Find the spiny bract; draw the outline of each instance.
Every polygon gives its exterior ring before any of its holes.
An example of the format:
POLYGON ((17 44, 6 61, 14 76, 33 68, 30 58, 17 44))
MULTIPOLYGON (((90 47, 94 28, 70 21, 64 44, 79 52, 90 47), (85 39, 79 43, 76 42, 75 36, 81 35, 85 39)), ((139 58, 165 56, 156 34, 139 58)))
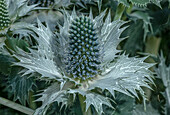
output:
POLYGON ((30 0, 29 3, 31 5, 35 4, 39 4, 39 6, 46 7, 50 6, 50 5, 54 4, 54 0, 30 0))
POLYGON ((70 35, 69 40, 69 49, 67 57, 65 61, 66 63, 66 71, 75 78, 79 78, 82 80, 86 80, 86 79, 94 77, 98 73, 99 69, 100 59, 99 48, 99 44, 97 34, 92 21, 87 17, 82 16, 73 20, 69 31, 70 35))
POLYGON ((6 1, 4 0, 0 0, 0 30, 3 30, 9 26, 10 21, 7 8, 6 1))

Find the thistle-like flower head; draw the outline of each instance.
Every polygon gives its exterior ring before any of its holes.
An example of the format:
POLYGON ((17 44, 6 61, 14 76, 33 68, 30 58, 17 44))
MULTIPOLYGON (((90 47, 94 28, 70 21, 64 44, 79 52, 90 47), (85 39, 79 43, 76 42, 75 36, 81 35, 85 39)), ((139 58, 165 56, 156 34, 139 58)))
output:
POLYGON ((29 0, 29 5, 38 4, 40 5, 38 6, 47 7, 51 5, 55 3, 53 2, 56 0, 29 0))
POLYGON ((21 61, 14 64, 26 68, 23 75, 30 75, 28 74, 38 73, 40 74, 39 78, 49 80, 53 79, 58 82, 53 84, 42 92, 41 97, 36 101, 42 101, 43 105, 35 111, 35 115, 41 115, 46 112, 50 104, 54 102, 62 103, 62 108, 65 104, 67 106, 71 103, 70 100, 74 101, 75 97, 77 94, 85 97, 86 111, 92 105, 95 109, 98 114, 102 114, 103 110, 102 105, 106 105, 112 108, 109 97, 102 95, 102 91, 108 91, 115 98, 115 91, 117 91, 132 97, 138 97, 138 92, 140 93, 144 101, 146 100, 145 93, 141 87, 146 87, 151 88, 148 84, 153 82, 151 78, 152 74, 149 70, 149 68, 154 65, 143 62, 146 58, 127 57, 129 56, 124 54, 117 54, 121 52, 117 48, 118 44, 124 39, 120 37, 121 33, 128 27, 122 27, 126 22, 119 20, 111 22, 111 17, 109 12, 105 20, 106 21, 102 21, 107 11, 102 12, 99 16, 93 18, 92 12, 90 12, 89 16, 83 15, 78 16, 74 9, 71 15, 65 11, 64 14, 64 22, 63 26, 59 25, 59 31, 54 35, 50 30, 48 26, 46 28, 38 19, 38 28, 33 26, 28 27, 29 31, 32 30, 31 35, 34 37, 38 44, 36 49, 30 49, 29 53, 22 50, 18 49, 19 51, 14 56, 21 61))
POLYGON ((7 0, 0 0, 0 31, 5 30, 9 25, 10 21, 7 8, 6 1, 7 0))
POLYGON ((80 79, 83 80, 89 79, 95 77, 99 72, 101 60, 101 55, 99 50, 100 46, 99 41, 97 34, 97 32, 94 26, 93 20, 85 16, 86 17, 82 16, 74 19, 72 21, 69 28, 69 39, 68 43, 69 47, 67 51, 68 53, 65 61, 66 67, 66 72, 74 78, 80 79))

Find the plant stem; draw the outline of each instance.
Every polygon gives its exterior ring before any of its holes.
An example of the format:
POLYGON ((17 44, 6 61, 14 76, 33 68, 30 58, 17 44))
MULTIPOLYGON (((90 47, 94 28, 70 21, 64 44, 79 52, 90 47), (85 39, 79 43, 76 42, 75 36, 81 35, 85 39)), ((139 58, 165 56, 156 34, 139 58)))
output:
MULTIPOLYGON (((145 52, 148 53, 156 55, 158 55, 159 51, 160 41, 161 43, 161 38, 158 38, 154 36, 150 37, 149 37, 146 42, 145 52)), ((155 63, 155 62, 152 58, 148 58, 146 61, 151 63, 155 63)))
POLYGON ((127 18, 127 16, 128 15, 132 12, 133 5, 131 4, 133 3, 129 3, 130 6, 126 8, 126 14, 127 14, 126 16, 125 14, 122 18, 122 20, 126 20, 127 18))
POLYGON ((120 3, 117 8, 114 19, 114 22, 116 20, 120 20, 125 9, 125 6, 121 3, 120 3))
POLYGON ((8 107, 19 111, 28 115, 33 115, 34 111, 34 110, 31 109, 21 105, 13 102, 9 100, 2 97, 0 97, 0 104, 1 104, 8 107))
POLYGON ((85 97, 83 97, 83 96, 79 94, 79 98, 80 104, 82 111, 83 115, 92 115, 91 110, 90 106, 89 108, 86 112, 86 106, 84 100, 85 102, 85 97))
MULTIPOLYGON (((153 55, 158 55, 159 51, 159 47, 161 42, 161 38, 158 38, 154 36, 150 36, 152 37, 147 38, 145 50, 146 53, 155 54, 153 55)), ((149 99, 150 99, 151 93, 150 89, 145 89, 146 94, 148 98, 149 99)), ((155 61, 151 58, 149 58, 145 61, 151 63, 155 63, 155 61)), ((154 69, 152 68, 149 69, 152 71, 154 71, 154 69)))
POLYGON ((37 107, 36 106, 36 102, 35 104, 34 99, 33 92, 31 90, 29 93, 29 107, 32 109, 36 109, 37 107))

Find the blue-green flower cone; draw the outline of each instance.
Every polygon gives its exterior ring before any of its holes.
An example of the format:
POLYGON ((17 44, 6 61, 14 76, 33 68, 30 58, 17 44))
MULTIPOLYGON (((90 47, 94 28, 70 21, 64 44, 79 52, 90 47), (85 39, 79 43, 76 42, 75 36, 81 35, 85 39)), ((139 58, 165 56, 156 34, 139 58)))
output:
POLYGON ((82 16, 73 20, 70 27, 69 34, 70 34, 69 39, 69 49, 67 57, 65 63, 66 61, 66 70, 72 77, 76 79, 80 79, 82 81, 93 78, 94 77, 98 74, 99 70, 100 59, 98 58, 100 57, 99 48, 98 38, 94 26, 93 22, 87 17, 82 16))
POLYGON ((46 7, 50 6, 50 5, 54 4, 54 1, 56 0, 30 0, 29 3, 31 5, 35 4, 39 4, 39 6, 46 7))
POLYGON ((0 0, 0 31, 3 30, 9 26, 10 21, 7 8, 6 1, 4 0, 0 0))

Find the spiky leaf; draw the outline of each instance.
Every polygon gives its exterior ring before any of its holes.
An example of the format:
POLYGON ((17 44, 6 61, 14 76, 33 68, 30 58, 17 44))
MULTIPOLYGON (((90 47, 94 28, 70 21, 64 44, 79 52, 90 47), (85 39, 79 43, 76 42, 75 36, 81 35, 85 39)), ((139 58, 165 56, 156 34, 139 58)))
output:
POLYGON ((114 101, 116 102, 112 103, 112 104, 114 108, 114 109, 109 108, 106 106, 104 106, 104 113, 107 115, 132 115, 132 110, 134 109, 135 105, 135 99, 128 96, 120 93, 116 93, 116 95, 114 101))
POLYGON ((108 97, 106 97, 100 94, 94 92, 84 91, 84 90, 80 88, 78 89, 70 89, 68 92, 68 93, 73 95, 73 96, 75 100, 75 97, 77 94, 83 96, 85 98, 84 103, 86 106, 85 105, 86 112, 89 108, 90 110, 90 106, 93 106, 97 113, 101 115, 104 111, 103 110, 103 105, 107 106, 108 107, 113 110, 113 106, 111 105, 111 101, 114 101, 108 97))
POLYGON ((33 78, 28 78, 28 76, 23 76, 20 74, 18 73, 23 69, 19 67, 13 67, 9 76, 8 77, 8 87, 5 89, 8 91, 13 94, 14 94, 14 101, 18 100, 24 105, 26 105, 26 100, 29 104, 29 97, 30 91, 33 91, 33 87, 37 86, 35 84, 35 80, 34 82, 33 78))
POLYGON ((9 74, 11 70, 11 67, 12 63, 16 60, 11 57, 7 55, 0 54, 0 66, 1 64, 0 68, 0 72, 5 75, 8 75, 9 74))
POLYGON ((53 35, 50 30, 41 24, 39 20, 38 23, 39 28, 34 28, 33 26, 32 30, 36 32, 38 35, 39 36, 33 35, 35 39, 36 39, 38 43, 37 50, 31 49, 29 49, 30 53, 24 51, 20 49, 17 49, 21 52, 18 52, 19 54, 14 55, 16 58, 20 60, 20 62, 14 64, 16 65, 24 67, 28 69, 29 70, 24 73, 26 74, 30 74, 34 72, 38 72, 43 77, 47 77, 49 79, 56 79, 61 80, 62 78, 60 72, 59 74, 59 70, 56 66, 54 61, 54 57, 53 52, 51 48, 51 40, 53 37, 53 35))
POLYGON ((102 28, 101 32, 101 36, 100 36, 102 40, 104 43, 103 52, 104 50, 103 63, 108 63, 112 61, 116 56, 117 58, 117 55, 116 54, 122 51, 118 50, 117 51, 117 47, 119 43, 123 40, 125 39, 122 38, 121 40, 120 36, 122 33, 127 27, 119 28, 122 26, 127 22, 121 21, 115 21, 111 23, 111 19, 110 14, 109 14, 106 19, 103 27, 102 28))
POLYGON ((22 39, 16 38, 10 37, 12 38, 8 37, 5 41, 5 43, 6 47, 10 49, 11 50, 12 50, 16 52, 18 52, 17 48, 20 48, 25 51, 29 51, 28 50, 29 45, 27 41, 26 43, 26 41, 22 39))
POLYGON ((55 0, 30 0, 28 4, 32 5, 35 4, 39 4, 39 6, 46 7, 51 6, 49 5, 53 5, 55 0))
POLYGON ((147 35, 149 32, 153 32, 152 26, 150 21, 151 19, 151 18, 148 13, 147 13, 140 11, 135 11, 137 12, 133 12, 133 13, 129 15, 136 18, 139 20, 140 19, 144 20, 143 21, 143 26, 144 34, 143 37, 145 41, 147 35))
POLYGON ((129 36, 123 47, 123 48, 126 52, 127 53, 131 55, 129 56, 135 56, 137 52, 141 52, 143 49, 144 44, 143 39, 144 31, 145 30, 141 29, 143 25, 143 24, 142 20, 137 20, 136 22, 132 22, 129 27, 130 28, 128 28, 124 31, 122 35, 125 36, 129 36))
POLYGON ((8 54, 6 51, 8 50, 3 46, 5 46, 9 49, 16 52, 18 51, 17 48, 18 47, 24 50, 24 51, 28 51, 28 49, 27 49, 29 45, 27 42, 22 39, 15 38, 11 37, 12 38, 8 37, 4 42, 4 43, 1 49, 0 50, 1 51, 0 56, 0 61, 1 65, 0 68, 0 72, 1 72, 6 75, 9 75, 11 71, 12 65, 15 61, 16 62, 17 61, 13 58, 11 56, 8 51, 8 54))
POLYGON ((157 71, 156 69, 158 77, 162 79, 163 83, 166 88, 165 91, 165 95, 167 102, 166 101, 167 105, 167 109, 168 108, 170 107, 170 65, 168 68, 165 63, 165 57, 164 59, 163 54, 161 54, 160 58, 159 56, 160 62, 160 64, 158 66, 157 71))
POLYGON ((170 19, 169 20, 170 9, 169 11, 168 6, 164 5, 166 4, 166 1, 163 5, 165 6, 160 10, 154 11, 150 10, 149 15, 151 16, 152 20, 151 21, 153 29, 154 36, 155 35, 160 34, 162 32, 169 29, 167 28, 170 28, 169 25, 169 23, 168 23, 170 19))
POLYGON ((107 105, 108 107, 113 108, 108 98, 98 94, 93 93, 90 93, 85 95, 86 97, 85 104, 86 102, 86 112, 90 106, 91 105, 93 105, 98 114, 100 114, 100 115, 104 112, 103 109, 103 105, 107 105))
POLYGON ((121 3, 127 7, 131 6, 130 5, 128 1, 126 0, 113 0, 115 1, 119 1, 117 2, 121 3))
MULTIPOLYGON (((133 5, 141 7, 145 7, 148 5, 146 4, 153 3, 157 5, 157 6, 161 7, 160 4, 160 2, 163 0, 129 0, 133 5)), ((128 0, 115 0, 118 1, 120 3, 124 4, 124 5, 129 7, 129 3, 128 0)))
POLYGON ((43 103, 41 107, 37 109, 36 110, 34 114, 35 115, 45 115, 50 105, 51 104, 55 102, 57 102, 59 104, 61 103, 62 104, 61 109, 64 105, 65 106, 67 107, 70 102, 69 97, 67 94, 67 89, 66 91, 65 87, 69 88, 66 86, 62 87, 61 84, 55 83, 53 84, 42 92, 43 93, 41 93, 36 96, 41 96, 40 98, 35 101, 42 101, 42 103, 43 103))
POLYGON ((10 0, 8 3, 8 7, 9 15, 11 20, 14 21, 19 17, 21 17, 27 15, 30 11, 34 10, 34 9, 37 5, 38 4, 28 6, 28 4, 27 0, 10 0))
POLYGON ((138 98, 137 89, 145 100, 145 95, 143 89, 140 87, 143 86, 149 88, 151 87, 147 84, 153 81, 152 80, 150 77, 152 76, 152 74, 148 69, 154 65, 152 64, 144 63, 143 61, 147 58, 129 58, 127 55, 123 54, 113 63, 111 64, 109 69, 107 70, 107 74, 104 75, 98 78, 94 83, 92 82, 89 87, 89 89, 92 89, 99 88, 103 90, 108 90, 114 97, 115 95, 115 91, 117 91, 133 97, 134 96, 138 98))

